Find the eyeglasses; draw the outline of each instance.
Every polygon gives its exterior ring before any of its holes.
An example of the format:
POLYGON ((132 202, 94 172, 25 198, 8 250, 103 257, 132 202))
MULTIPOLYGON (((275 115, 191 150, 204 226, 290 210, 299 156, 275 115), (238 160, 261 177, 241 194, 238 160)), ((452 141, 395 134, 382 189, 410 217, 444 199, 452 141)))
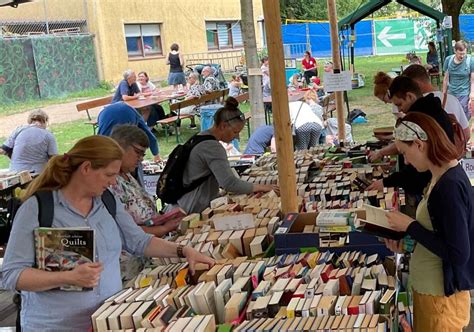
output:
POLYGON ((135 146, 132 145, 132 147, 137 155, 140 157, 144 157, 146 154, 146 149, 144 150, 140 149, 135 146))

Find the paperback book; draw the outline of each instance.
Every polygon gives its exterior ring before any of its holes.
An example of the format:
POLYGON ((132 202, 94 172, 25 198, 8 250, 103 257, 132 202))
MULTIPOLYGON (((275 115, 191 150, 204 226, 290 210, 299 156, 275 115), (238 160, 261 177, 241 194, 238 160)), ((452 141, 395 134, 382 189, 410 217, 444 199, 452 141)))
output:
MULTIPOLYGON (((36 264, 37 268, 47 271, 66 271, 74 269, 77 265, 94 262, 95 258, 95 241, 94 230, 89 228, 54 228, 40 227, 35 229, 34 234, 35 238, 36 264)), ((61 287, 61 290, 72 291, 80 291, 89 289, 70 285, 61 287)))

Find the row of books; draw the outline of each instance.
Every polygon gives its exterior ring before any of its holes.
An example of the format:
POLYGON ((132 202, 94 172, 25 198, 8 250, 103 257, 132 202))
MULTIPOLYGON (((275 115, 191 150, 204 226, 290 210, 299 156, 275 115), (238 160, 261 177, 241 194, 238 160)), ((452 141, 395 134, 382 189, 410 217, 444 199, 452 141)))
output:
POLYGON ((383 332, 387 331, 387 319, 378 315, 364 314, 349 316, 348 315, 340 316, 299 317, 291 318, 268 318, 256 319, 244 322, 232 331, 239 332, 266 332, 275 331, 298 332, 314 331, 317 332, 329 332, 336 331, 340 332, 345 331, 383 332))

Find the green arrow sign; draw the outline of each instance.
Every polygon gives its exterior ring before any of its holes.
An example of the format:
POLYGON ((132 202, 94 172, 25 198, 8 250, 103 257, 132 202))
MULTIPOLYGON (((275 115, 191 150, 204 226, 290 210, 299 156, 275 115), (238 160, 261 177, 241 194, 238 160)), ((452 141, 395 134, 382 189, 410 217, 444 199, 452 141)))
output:
POLYGON ((374 29, 376 44, 376 54, 385 54, 406 53, 414 50, 415 45, 414 30, 414 25, 412 20, 404 19, 392 20, 374 21, 374 29))

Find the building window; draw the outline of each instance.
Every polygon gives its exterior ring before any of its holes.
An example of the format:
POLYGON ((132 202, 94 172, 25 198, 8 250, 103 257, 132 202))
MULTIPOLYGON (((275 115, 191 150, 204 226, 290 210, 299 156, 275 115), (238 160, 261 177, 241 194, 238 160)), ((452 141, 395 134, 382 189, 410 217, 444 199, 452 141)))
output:
POLYGON ((129 58, 144 57, 163 55, 160 31, 160 24, 125 24, 125 34, 128 56, 129 58))
POLYGON ((217 50, 226 49, 239 48, 243 47, 243 43, 240 22, 238 21, 216 22, 209 22, 209 20, 206 24, 206 33, 208 48, 210 50, 217 50))

